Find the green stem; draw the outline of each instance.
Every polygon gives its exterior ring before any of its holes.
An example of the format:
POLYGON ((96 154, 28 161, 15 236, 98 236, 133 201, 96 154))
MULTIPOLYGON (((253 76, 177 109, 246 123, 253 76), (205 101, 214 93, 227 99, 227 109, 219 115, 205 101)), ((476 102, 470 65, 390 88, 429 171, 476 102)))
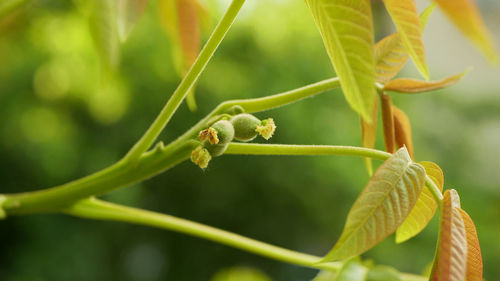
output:
POLYGON ((226 34, 233 23, 245 0, 233 0, 226 12, 218 24, 197 58, 187 73, 162 110, 139 141, 135 144, 125 157, 126 160, 133 161, 139 158, 142 153, 149 149, 171 118, 190 90, 197 81, 226 34))
POLYGON ((201 238, 236 248, 273 259, 293 264, 320 269, 338 270, 342 264, 337 262, 327 263, 319 263, 322 258, 290 250, 275 246, 226 231, 209 226, 187 220, 168 215, 115 204, 102 201, 97 199, 92 198, 80 201, 64 211, 65 213, 80 217, 93 219, 119 221, 149 226, 166 229, 201 238))
POLYGON ((439 188, 434 182, 427 174, 426 177, 426 185, 429 190, 433 196, 435 200, 440 208, 442 207, 442 201, 443 197, 442 193, 439 188))
POLYGON ((348 146, 322 145, 297 145, 275 144, 265 144, 243 143, 230 143, 225 153, 226 154, 262 155, 341 155, 352 156, 367 157, 382 160, 387 160, 392 154, 382 151, 374 149, 358 147, 348 146))
POLYGON ((100 195, 115 189, 135 183, 151 177, 168 169, 189 158, 191 151, 200 143, 195 141, 191 141, 175 145, 171 145, 164 147, 159 147, 141 156, 133 167, 122 161, 119 162, 101 171, 86 177, 58 186, 51 188, 33 192, 14 194, 6 194, 2 206, 7 215, 14 215, 47 212, 56 212, 74 203, 74 202, 90 196, 100 195))

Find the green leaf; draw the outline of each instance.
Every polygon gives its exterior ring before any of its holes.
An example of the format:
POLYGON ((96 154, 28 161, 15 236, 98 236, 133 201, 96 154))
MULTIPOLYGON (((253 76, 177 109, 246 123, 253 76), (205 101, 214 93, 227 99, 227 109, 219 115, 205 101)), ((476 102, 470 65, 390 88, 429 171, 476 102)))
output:
POLYGON ((415 2, 415 0, 384 0, 385 5, 395 24, 397 26, 399 35, 403 43, 418 69, 425 79, 429 79, 429 73, 427 63, 426 63, 424 46, 422 38, 422 29, 415 2))
MULTIPOLYGON (((390 80, 401 71, 409 58, 408 53, 400 37, 399 33, 394 33, 377 42, 374 53, 376 66, 376 80, 383 83, 390 80)), ((430 5, 420 14, 420 21, 423 29, 426 26, 427 22, 435 7, 435 5, 430 5)))
POLYGON ((367 268, 360 263, 357 259, 351 259, 344 264, 338 273, 338 274, 334 280, 337 281, 365 281, 365 279, 367 272, 367 268))
POLYGON ((147 0, 117 0, 117 25, 119 37, 122 42, 125 42, 133 28, 143 13, 147 4, 147 0))
POLYGON ((334 281, 337 275, 338 274, 328 271, 320 271, 312 281, 334 281))
MULTIPOLYGON (((415 206, 401 226, 396 230, 396 242, 401 243, 413 237, 422 231, 427 225, 434 215, 437 208, 437 204, 431 192, 426 188, 424 188, 415 206)), ((427 174, 431 179, 440 189, 442 192, 444 185, 444 176, 440 167, 432 162, 424 161, 419 163, 425 168, 427 174)))
POLYGON ((311 10, 317 26, 321 34, 328 54, 340 80, 341 87, 348 102, 353 109, 363 117, 367 122, 371 122, 371 113, 373 105, 373 97, 375 94, 375 67, 373 53, 373 30, 371 4, 369 0, 305 0, 311 10))
POLYGON ((215 274, 211 279, 211 281, 232 281, 236 280, 239 281, 271 281, 271 279, 265 274, 259 270, 249 267, 232 267, 230 268, 222 269, 215 274))
POLYGON ((102 59, 106 64, 108 66, 114 67, 118 65, 120 52, 118 34, 116 23, 117 13, 117 2, 113 0, 101 0, 99 1, 92 1, 92 7, 89 20, 90 28, 96 47, 102 59))
POLYGON ((379 265, 374 267, 370 269, 368 273, 365 281, 402 281, 398 271, 392 267, 379 265))
POLYGON ((332 250, 323 258, 322 262, 345 259, 362 253, 371 248, 395 231, 408 215, 415 204, 421 192, 425 179, 425 169, 419 164, 413 163, 405 148, 401 148, 379 167, 354 204, 349 213, 342 235, 332 250))

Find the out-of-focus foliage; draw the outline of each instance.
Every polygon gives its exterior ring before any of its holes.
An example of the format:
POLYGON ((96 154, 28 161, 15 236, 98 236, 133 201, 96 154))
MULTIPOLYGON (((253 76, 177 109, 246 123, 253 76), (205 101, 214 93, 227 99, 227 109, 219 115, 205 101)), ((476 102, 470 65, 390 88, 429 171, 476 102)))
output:
MULTIPOLYGON (((121 49, 120 63, 114 72, 104 72, 90 32, 87 12, 69 0, 42 0, 29 2, 0 19, 0 192, 17 192, 45 188, 86 175, 118 160, 139 137, 154 118, 179 81, 171 56, 172 47, 161 26, 155 1, 151 0, 121 49)), ((347 212, 368 179, 362 160, 343 157, 261 157, 223 156, 213 161, 206 172, 187 162, 145 183, 111 193, 106 199, 168 213, 209 224, 279 245, 319 255, 325 254, 340 234, 347 212)), ((208 280, 222 268, 237 266, 257 267, 275 280, 312 280, 317 271, 269 260, 224 246, 166 231, 125 224, 82 220, 60 215, 12 217, 0 222, 0 280, 125 280, 138 281, 161 280, 208 280)), ((415 96, 391 95, 396 104, 411 117, 416 160, 430 160, 439 164, 446 175, 448 186, 457 188, 463 199, 462 206, 474 220, 482 247, 486 280, 494 280, 499 275, 500 247, 498 243, 500 204, 499 148, 500 126, 497 70, 487 68, 482 59, 446 21, 440 12, 435 12, 427 26, 424 38, 432 78, 454 74, 473 64, 476 69, 450 90, 415 96)), ((161 138, 167 142, 180 134, 221 101, 230 98, 257 97, 305 85, 335 75, 309 11, 303 0, 247 2, 243 11, 197 86, 199 111, 191 114, 184 105, 161 138)), ((274 118, 279 128, 271 142, 282 143, 360 145, 359 117, 348 108, 339 90, 261 115, 274 118)), ((437 225, 435 218, 418 236, 398 246, 389 238, 364 255, 404 271, 421 272, 433 258, 437 225)), ((376 39, 395 31, 381 3, 374 2, 376 39)), ((479 1, 493 35, 498 38, 500 6, 496 1, 479 1)), ((228 1, 206 1, 211 20, 215 22, 228 1)), ((382 133, 379 129, 376 147, 383 148, 382 133)), ((405 74, 418 76, 410 64, 405 74)), ((419 11, 429 2, 423 1, 419 11)))

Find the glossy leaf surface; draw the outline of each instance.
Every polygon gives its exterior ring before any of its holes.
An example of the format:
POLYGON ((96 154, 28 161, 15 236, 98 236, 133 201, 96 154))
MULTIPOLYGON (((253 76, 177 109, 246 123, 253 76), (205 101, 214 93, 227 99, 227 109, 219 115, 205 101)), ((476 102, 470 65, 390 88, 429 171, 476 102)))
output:
POLYGON ((425 178, 425 170, 421 165, 412 162, 406 149, 402 147, 379 167, 355 202, 350 211, 342 234, 335 246, 322 261, 340 260, 359 255, 374 246, 396 230, 408 215, 415 204, 421 192, 425 178))
POLYGON ((369 0, 361 0, 357 1, 347 0, 306 0, 307 3, 311 10, 317 26, 321 34, 328 54, 340 80, 341 86, 344 94, 351 107, 364 118, 367 122, 371 122, 371 113, 373 105, 373 97, 375 93, 374 82, 375 84, 375 67, 373 53, 373 30, 371 4, 369 0))

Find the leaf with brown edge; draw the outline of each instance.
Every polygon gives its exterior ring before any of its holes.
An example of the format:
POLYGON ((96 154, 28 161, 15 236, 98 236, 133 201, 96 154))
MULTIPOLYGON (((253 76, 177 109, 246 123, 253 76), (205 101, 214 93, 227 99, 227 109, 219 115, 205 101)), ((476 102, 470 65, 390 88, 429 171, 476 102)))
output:
POLYGON ((408 78, 400 78, 389 81, 384 86, 384 91, 390 91, 402 93, 418 93, 432 91, 448 87, 455 84, 463 78, 468 72, 468 70, 463 72, 437 81, 424 81, 416 79, 408 78))
POLYGON ((335 70, 339 78, 342 90, 345 97, 350 106, 368 122, 371 122, 371 114, 373 98, 376 94, 375 87, 375 67, 373 53, 373 28, 371 4, 371 0, 306 0, 314 18, 316 24, 321 34, 327 52, 335 70))
MULTIPOLYGON (((366 122, 363 118, 361 118, 362 138, 362 146, 366 148, 374 148, 376 139, 377 125, 378 107, 378 103, 377 98, 378 97, 374 96, 373 108, 371 113, 372 121, 371 123, 366 122)), ((369 176, 373 175, 372 159, 367 157, 364 160, 369 176)))
POLYGON ((419 71, 425 79, 429 79, 429 73, 427 63, 425 57, 425 51, 422 37, 423 33, 415 2, 415 0, 384 0, 384 4, 397 28, 400 38, 413 60, 419 71))
POLYGON ((466 281, 467 252, 467 242, 465 225, 460 210, 460 199, 455 189, 445 190, 443 201, 439 242, 433 269, 431 274, 430 281, 466 281))
POLYGON ((397 147, 401 147, 405 146, 408 150, 409 154, 412 159, 414 158, 414 151, 412 139, 411 125, 409 119, 405 113, 400 109, 393 105, 393 109, 394 127, 395 140, 397 147))
POLYGON ((418 199, 425 181, 425 170, 421 165, 413 162, 410 158, 406 149, 402 148, 395 153, 379 167, 353 205, 349 213, 341 236, 333 248, 321 261, 325 262, 344 259, 359 255, 371 248, 395 231, 408 215, 418 199))
MULTIPOLYGON (((406 63, 409 57, 409 55, 398 33, 394 33, 377 42, 374 49, 374 53, 376 68, 376 80, 383 83, 390 80, 399 73, 406 63)), ((423 29, 426 25, 430 16, 432 13, 436 5, 432 4, 423 11, 420 15, 420 21, 423 29)))
POLYGON ((498 62, 498 56, 492 40, 491 35, 482 18, 474 0, 434 0, 438 5, 455 25, 483 54, 490 62, 498 62))
POLYGON ((467 247, 468 251, 467 256, 467 260, 466 281, 483 281, 483 264, 481 251, 476 229, 474 223, 468 214, 464 210, 460 209, 459 210, 464 221, 466 233, 467 241, 467 247))
MULTIPOLYGON (((433 217, 438 206, 432 194, 429 189, 424 187, 422 192, 415 206, 403 223, 396 231, 396 243, 401 243, 415 236, 425 228, 433 217)), ((435 184, 439 187, 441 192, 442 192, 444 185, 444 176, 440 167, 436 163, 425 161, 419 162, 425 169, 427 174, 435 184)))
POLYGON ((392 153, 395 151, 395 137, 394 128, 393 107, 392 102, 389 96, 385 94, 382 94, 381 99, 381 103, 383 127, 385 147, 387 152, 392 153))

